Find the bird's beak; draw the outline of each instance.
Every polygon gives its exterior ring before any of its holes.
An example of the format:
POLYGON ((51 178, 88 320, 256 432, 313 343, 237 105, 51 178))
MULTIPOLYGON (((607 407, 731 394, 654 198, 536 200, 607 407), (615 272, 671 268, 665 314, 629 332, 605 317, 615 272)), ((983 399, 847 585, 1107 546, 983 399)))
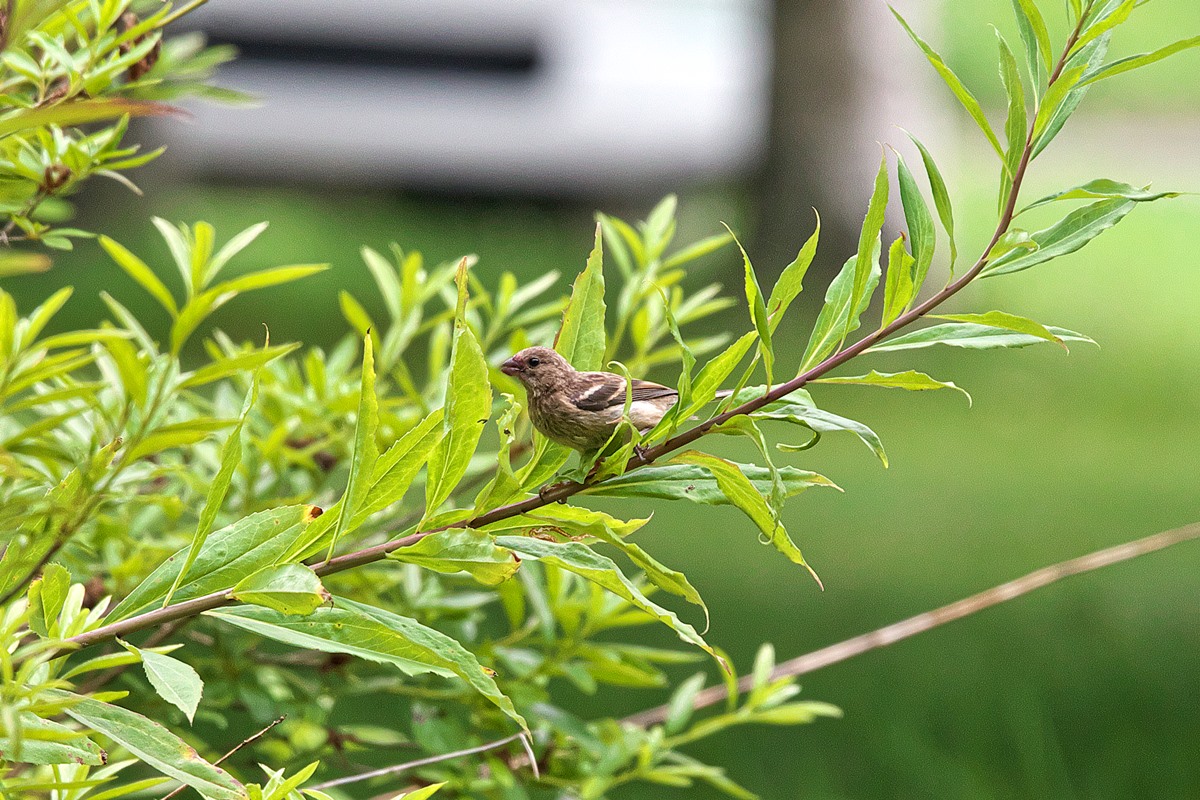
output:
POLYGON ((510 358, 500 366, 500 370, 505 374, 511 376, 516 376, 521 370, 521 366, 514 358, 510 358))

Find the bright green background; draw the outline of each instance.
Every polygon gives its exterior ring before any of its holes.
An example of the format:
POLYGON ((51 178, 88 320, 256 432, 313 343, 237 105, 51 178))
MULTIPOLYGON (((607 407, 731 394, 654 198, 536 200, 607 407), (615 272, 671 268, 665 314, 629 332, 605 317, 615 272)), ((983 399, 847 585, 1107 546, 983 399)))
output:
MULTIPOLYGON (((1185 198, 1145 207, 1079 254, 1028 272, 979 284, 953 302, 960 311, 1008 310, 1093 335, 1102 348, 1079 346, 1068 356, 1050 346, 1015 352, 924 351, 870 362, 869 367, 915 366, 968 388, 977 401, 970 411, 959 394, 914 395, 845 387, 817 387, 818 403, 871 424, 886 440, 893 467, 885 472, 859 442, 830 436, 795 463, 823 471, 846 488, 846 495, 814 492, 793 501, 785 520, 827 584, 826 593, 757 540, 747 523, 732 510, 663 505, 642 542, 656 557, 687 572, 713 609, 711 639, 747 666, 759 641, 773 641, 784 659, 949 601, 1057 560, 1200 519, 1197 456, 1200 451, 1200 260, 1196 255, 1200 200, 1185 198)), ((697 756, 728 765, 733 777, 768 798, 1193 798, 1200 789, 1200 630, 1200 546, 1194 544, 1081 578, 804 679, 805 696, 838 703, 848 716, 799 729, 745 729, 694 749, 697 756)), ((87 217, 103 209, 128 221, 110 233, 158 265, 167 257, 145 217, 209 218, 224 236, 263 218, 273 223, 239 268, 328 260, 336 269, 274 293, 266 304, 242 297, 222 310, 218 323, 239 336, 254 336, 266 320, 275 340, 331 341, 343 332, 335 292, 346 287, 377 311, 356 248, 395 240, 437 259, 478 251, 484 281, 508 268, 528 277, 551 267, 570 273, 581 267, 591 238, 590 208, 500 200, 442 199, 152 183, 141 201, 96 190, 87 217)), ((1189 53, 1094 94, 1060 142, 1034 167, 1027 197, 1094 176, 1182 189, 1200 190, 1200 166, 1195 155, 1200 57, 1189 53)), ((1004 0, 947 3, 941 40, 948 58, 985 99, 995 99, 994 42, 983 20, 1009 17, 1004 0)), ((137 307, 138 290, 90 244, 83 244, 48 276, 9 282, 23 309, 62 282, 79 286, 71 308, 83 318, 100 314, 100 287, 137 307)), ((961 168, 946 166, 963 229, 960 247, 971 258, 990 233, 993 204, 989 152, 969 146, 961 168)), ((1189 0, 1155 0, 1119 46, 1121 54, 1200 31, 1200 6, 1189 0)), ((715 231, 720 217, 750 228, 741 189, 719 187, 682 196, 685 239, 715 231)), ((665 699, 657 692, 612 692, 589 700, 567 690, 563 698, 597 713, 625 713, 665 699)), ((799 318, 780 333, 779 352, 799 352, 807 333, 799 318)), ((705 268, 737 289, 736 260, 729 254, 705 268)), ((675 797, 675 790, 651 786, 619 797, 675 797)), ((810 280, 808 308, 824 290, 810 280)), ((620 505, 632 515, 648 509, 633 501, 620 505)), ((748 323, 736 313, 726 321, 741 330, 748 323)), ((654 642, 671 642, 668 632, 651 631, 654 642)))

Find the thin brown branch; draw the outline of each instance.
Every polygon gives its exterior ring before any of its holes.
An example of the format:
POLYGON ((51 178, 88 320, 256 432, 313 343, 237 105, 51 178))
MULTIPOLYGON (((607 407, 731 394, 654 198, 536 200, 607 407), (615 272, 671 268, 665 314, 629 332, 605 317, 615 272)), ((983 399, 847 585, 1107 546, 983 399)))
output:
MULTIPOLYGON (((222 763, 242 748, 250 744, 263 736, 273 728, 282 722, 286 719, 286 715, 281 715, 258 732, 245 739, 215 761, 213 765, 218 765, 222 763)), ((186 788, 186 784, 181 784, 160 800, 168 800, 181 792, 186 788)))
POLYGON ((519 739, 524 739, 525 733, 519 733, 485 744, 419 759, 327 781, 304 788, 314 790, 323 790, 337 786, 363 781, 382 776, 399 774, 417 768, 499 748, 519 739))
MULTIPOLYGON (((1035 129, 1032 123, 1014 175, 1008 199, 991 239, 971 269, 924 302, 901 315, 894 321, 832 355, 816 366, 754 399, 730 409, 634 456, 626 465, 625 473, 649 465, 659 458, 688 445, 735 417, 750 414, 791 393, 849 361, 873 345, 920 319, 956 294, 974 280, 987 264, 993 249, 1010 227, 1024 178, 1033 154, 1035 129)), ((517 516, 569 498, 593 486, 595 482, 566 482, 547 487, 532 497, 499 507, 464 522, 421 531, 331 559, 313 568, 321 577, 383 560, 391 552, 414 544, 428 535, 453 527, 480 527, 517 516)), ((85 647, 118 636, 220 607, 232 601, 231 590, 224 590, 132 617, 71 638, 66 642, 79 647, 85 647)), ((1051 85, 1058 79, 1082 27, 1082 23, 1071 35, 1050 77, 1051 85)))
MULTIPOLYGON (((779 664, 771 673, 771 680, 797 677, 841 662, 875 649, 881 648, 1017 598, 1067 578, 1105 568, 1189 541, 1200 540, 1200 522, 1105 549, 1039 569, 1024 576, 938 608, 826 647, 779 664)), ((665 705, 625 717, 624 723, 645 727, 664 722, 669 708, 665 705)), ((727 700, 729 693, 724 684, 707 688, 697 695, 692 705, 693 709, 701 709, 727 700)), ((738 692, 747 692, 753 687, 753 676, 746 675, 738 683, 738 692)))

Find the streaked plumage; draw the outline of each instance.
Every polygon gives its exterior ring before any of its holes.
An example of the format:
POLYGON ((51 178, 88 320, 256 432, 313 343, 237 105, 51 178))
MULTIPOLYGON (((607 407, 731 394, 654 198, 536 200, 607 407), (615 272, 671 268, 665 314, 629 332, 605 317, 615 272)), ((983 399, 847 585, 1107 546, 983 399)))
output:
MULTIPOLYGON (((553 349, 542 347, 530 347, 519 352, 500 366, 503 373, 517 377, 527 389, 530 420, 542 434, 563 445, 582 451, 593 450, 604 446, 621 420, 626 399, 626 382, 622 376, 605 372, 578 372, 553 349)), ((655 383, 634 379, 632 385, 632 400, 629 413, 630 421, 641 431, 652 429, 678 400, 677 390, 655 383)))

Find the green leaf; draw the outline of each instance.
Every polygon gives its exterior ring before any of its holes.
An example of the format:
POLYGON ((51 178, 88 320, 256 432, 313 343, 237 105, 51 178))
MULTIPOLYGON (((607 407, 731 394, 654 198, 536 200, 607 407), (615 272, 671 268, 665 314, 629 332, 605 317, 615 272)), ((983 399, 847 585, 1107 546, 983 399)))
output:
POLYGON ((142 663, 147 678, 154 690, 161 698, 182 711, 191 724, 203 693, 203 683, 196 670, 189 665, 172 657, 149 650, 142 650, 126 642, 117 640, 125 649, 137 656, 142 663))
MULTIPOLYGON (((47 325, 73 294, 73 287, 64 287, 53 294, 29 315, 26 327, 19 344, 19 349, 24 350, 31 346, 47 325)), ((7 355, 8 348, 0 348, 0 359, 7 355)))
POLYGON ((1005 157, 1003 149, 991 127, 978 101, 943 60, 941 56, 919 37, 897 11, 889 6, 894 15, 914 42, 924 53, 931 64, 947 84, 949 88, 978 126, 1003 162, 1005 157))
POLYGON ((952 203, 946 183, 931 154, 922 142, 906 130, 906 133, 920 152, 927 176, 930 183, 931 191, 940 220, 949 238, 951 275, 957 259, 957 252, 952 203))
POLYGON ((899 189, 914 260, 911 279, 912 289, 910 301, 916 297, 922 286, 932 262, 936 246, 936 235, 932 216, 916 182, 915 177, 901 156, 897 152, 897 168, 899 189))
POLYGON ((896 239, 889 250, 889 257, 885 283, 884 304, 881 327, 886 327, 898 317, 910 304, 914 295, 913 270, 915 260, 905 249, 905 240, 902 236, 896 239))
POLYGON ((805 567, 820 585, 820 579, 804 559, 799 549, 791 539, 782 523, 765 500, 764 495, 738 465, 707 453, 690 450, 675 456, 670 460, 674 463, 688 464, 702 467, 715 477, 718 488, 730 502, 750 518, 776 549, 795 563, 805 567))
POLYGON ((1012 186, 1012 181, 1024 152, 1027 138, 1028 118, 1023 84, 1016 60, 1009 46, 1000 33, 996 31, 1000 56, 1000 75, 1008 100, 1008 109, 1005 129, 1006 145, 1005 171, 1002 177, 999 205, 1002 211, 1009 198, 1012 186))
POLYGON ((1077 251, 1102 233, 1115 225, 1137 206, 1135 201, 1118 198, 1101 200, 1073 211, 1064 218, 1050 227, 1032 234, 1032 240, 1039 248, 1034 251, 1016 249, 990 262, 980 273, 981 277, 1008 274, 1024 270, 1077 251))
POLYGON ((6 251, 0 253, 0 278, 45 272, 51 267, 51 260, 43 253, 6 251))
POLYGON ((70 574, 66 568, 52 563, 43 568, 41 577, 31 583, 28 590, 30 615, 29 626, 42 637, 49 638, 58 634, 58 618, 65 602, 70 585, 70 574))
POLYGON ((205 418, 198 418, 163 426, 155 430, 133 445, 126 455, 126 460, 130 463, 167 450, 194 444, 235 423, 235 420, 205 418))
POLYGON ((239 293, 278 285, 295 281, 329 269, 329 264, 307 264, 305 265, 295 265, 273 268, 243 275, 213 286, 208 291, 214 294, 239 293))
POLYGON ((734 342, 720 354, 709 361, 700 371, 692 382, 691 399, 690 405, 680 411, 679 419, 686 419, 712 401, 723 383, 743 359, 757 338, 757 332, 749 332, 734 342))
POLYGON ((306 565, 291 563, 267 567, 240 581, 232 590, 232 596, 239 601, 269 608, 287 615, 305 616, 310 614, 317 608, 330 600, 330 596, 313 570, 306 565))
POLYGON ((1087 46, 1089 43, 1127 21, 1139 0, 1122 0, 1117 4, 1110 3, 1106 9, 1101 9, 1101 13, 1093 15, 1072 47, 1071 52, 1075 53, 1087 46))
POLYGON ((236 234, 227 241, 208 262, 207 270, 203 276, 202 285, 206 285, 211 282, 229 261, 253 242, 268 226, 268 222, 260 222, 236 234))
POLYGON ((515 574, 520 564, 519 559, 510 551, 497 546, 489 534, 474 529, 451 529, 427 535, 414 544, 391 552, 388 557, 393 560, 414 564, 436 572, 449 574, 466 572, 481 583, 491 586, 500 584, 515 574))
MULTIPOLYGON (((1074 84, 1060 102, 1054 101, 1053 114, 1037 128, 1042 132, 1037 136, 1032 155, 1035 159, 1054 139, 1082 101, 1088 90, 1088 86, 1080 85, 1080 80, 1088 71, 1101 67, 1107 52, 1112 33, 1108 32, 1091 42, 1068 59, 1063 72, 1063 76, 1056 84, 1068 81, 1074 84)), ((1045 109, 1051 100, 1049 90, 1043 99, 1041 108, 1045 109)))
POLYGON ((431 797, 439 790, 446 785, 446 781, 425 786, 410 792, 405 792, 392 798, 392 800, 427 800, 431 797))
POLYGON ((799 370, 802 373, 815 366, 835 351, 848 334, 857 329, 862 314, 869 302, 880 275, 879 259, 881 244, 878 238, 873 242, 869 263, 874 265, 868 276, 868 284, 857 305, 851 305, 858 260, 857 256, 849 259, 828 287, 823 306, 815 324, 799 370))
POLYGON ((373 348, 371 336, 364 337, 359 401, 352 454, 346 488, 341 499, 326 560, 333 557, 339 537, 350 529, 355 514, 367 497, 370 487, 370 477, 374 471, 379 454, 376 436, 379 423, 373 348))
POLYGON ((708 237, 677 251, 663 261, 663 268, 668 270, 688 263, 718 250, 732 242, 734 238, 731 233, 726 232, 708 237))
POLYGON ((497 467, 495 476, 478 492, 474 506, 476 516, 507 503, 522 493, 522 485, 520 479, 514 473, 511 462, 511 447, 515 438, 516 424, 522 409, 520 405, 512 395, 504 394, 506 408, 496 423, 500 437, 500 446, 496 455, 497 467))
POLYGON ((606 309, 604 300, 605 286, 603 271, 603 240, 601 228, 598 224, 595 236, 595 244, 587 260, 585 268, 576 279, 568 306, 564 312, 562 324, 554 344, 554 349, 579 371, 595 371, 603 368, 606 345, 605 315, 606 309))
POLYGON ((146 263, 123 246, 106 236, 98 237, 99 242, 115 263, 149 293, 173 317, 177 317, 179 312, 176 302, 168 289, 146 263))
POLYGON ((759 343, 759 351, 762 355, 768 383, 773 383, 773 371, 774 357, 771 337, 772 330, 764 299, 748 254, 735 235, 735 241, 743 257, 744 273, 744 288, 750 315, 756 331, 759 343))
POLYGON ((814 211, 816 218, 816 225, 813 233, 801 248, 796 258, 784 268, 774 286, 767 304, 770 321, 770 329, 773 333, 781 322, 790 304, 802 291, 803 280, 816 254, 821 227, 820 215, 814 211))
POLYGON ((425 465, 430 453, 443 436, 443 409, 436 409, 402 436, 377 459, 369 488, 362 505, 350 523, 354 527, 360 525, 366 518, 403 498, 421 467, 425 465))
MULTIPOLYGON (((879 278, 879 253, 881 232, 889 196, 889 179, 886 154, 883 152, 865 218, 861 229, 855 261, 853 284, 848 307, 854 310, 869 303, 868 287, 872 288, 879 278)), ((846 319, 846 330, 840 334, 839 345, 858 325, 858 319, 846 319)))
POLYGON ((1107 78, 1146 66, 1188 49, 1200 47, 1200 35, 1179 41, 1149 53, 1145 53, 1120 59, 1099 69, 1094 69, 1083 75, 1080 81, 1079 86, 1083 87, 1107 78))
POLYGON ((681 683, 672 695, 667 707, 668 711, 664 723, 664 730, 670 734, 677 733, 685 727, 695 711, 693 704, 700 691, 704 688, 707 676, 701 672, 693 675, 681 683))
POLYGON ((807 724, 820 717, 840 718, 844 715, 841 709, 830 704, 816 701, 802 701, 778 706, 768 709, 754 712, 749 718, 752 722, 762 724, 788 725, 807 724))
POLYGON ((948 320, 954 322, 971 323, 996 328, 1004 329, 1032 336, 1064 346, 1063 341, 1044 326, 1030 319, 998 311, 992 311, 980 314, 965 314, 931 315, 932 318, 948 320))
MULTIPOLYGON (((800 425, 819 434, 844 431, 855 434, 878 457, 885 468, 889 463, 880 438, 873 430, 864 424, 818 408, 807 391, 800 389, 775 402, 769 404, 750 415, 755 419, 779 421, 800 425)), ((737 395, 737 402, 743 402, 761 395, 766 387, 752 387, 737 395)))
MULTIPOLYGON (((719 488, 712 474, 702 467, 677 463, 644 467, 589 487, 582 493, 599 496, 635 497, 672 500, 683 499, 706 505, 730 504, 731 502, 719 488)), ((837 488, 832 481, 816 473, 787 466, 778 469, 787 496, 793 496, 813 486, 837 488)), ((761 495, 770 495, 773 483, 772 476, 767 468, 752 464, 735 464, 739 471, 748 478, 761 495)))
POLYGON ((897 373, 881 373, 873 370, 866 375, 819 378, 812 381, 817 383, 873 386, 902 389, 910 391, 919 391, 945 389, 952 389, 963 393, 971 404, 971 397, 967 392, 951 382, 938 381, 923 373, 911 370, 897 373))
POLYGON ((635 584, 626 577, 612 560, 597 553, 585 545, 577 542, 558 543, 537 538, 518 536, 500 536, 496 538, 496 544, 517 552, 519 556, 555 566, 580 576, 628 602, 668 626, 684 641, 695 645, 706 651, 724 666, 725 662, 692 626, 682 621, 672 612, 650 601, 635 584))
POLYGON ((41 718, 27 711, 20 711, 15 716, 15 730, 7 730, 5 735, 0 735, 0 760, 30 764, 83 764, 98 767, 106 762, 108 754, 83 734, 57 722, 41 718))
MULTIPOLYGON (((293 505, 256 513, 212 533, 203 544, 190 572, 191 576, 179 586, 174 600, 182 601, 229 588, 263 568, 277 563, 301 539, 308 524, 320 514, 320 509, 306 505, 293 505)), ((185 548, 178 551, 156 569, 107 615, 107 620, 116 621, 147 610, 160 603, 174 582, 187 552, 185 548)))
POLYGON ((137 758, 156 770, 195 789, 200 795, 211 800, 248 800, 249 796, 244 786, 223 770, 202 759, 195 750, 163 726, 135 712, 113 705, 59 690, 47 690, 46 697, 66 701, 63 712, 80 723, 121 745, 137 758))
POLYGON ((208 384, 230 376, 256 370, 260 367, 276 359, 291 353, 301 346, 297 343, 283 345, 269 346, 217 360, 197 369, 183 378, 179 384, 180 388, 191 388, 208 384))
POLYGON ((397 667, 407 674, 430 672, 443 676, 457 675, 526 730, 527 725, 495 683, 488 670, 481 666, 474 655, 455 640, 414 620, 338 597, 335 608, 319 608, 309 617, 292 618, 266 608, 246 606, 214 610, 206 613, 234 625, 289 645, 330 653, 342 653, 397 667))
POLYGON ((1106 179, 1096 179, 1080 185, 1045 196, 1023 208, 1017 213, 1022 214, 1035 208, 1058 201, 1088 199, 1110 199, 1121 198, 1138 202, 1149 202, 1161 199, 1177 197, 1187 193, 1173 191, 1161 192, 1151 191, 1149 187, 1138 188, 1127 183, 1106 179))
POLYGON ((488 368, 479 344, 465 318, 467 302, 467 260, 463 258, 456 273, 458 296, 445 405, 444 436, 430 454, 426 487, 426 516, 432 515, 449 497, 465 473, 491 412, 492 393, 488 375, 488 368))
POLYGON ((222 507, 234 474, 240 463, 242 450, 241 435, 247 418, 256 400, 258 388, 258 373, 255 372, 237 421, 221 448, 219 469, 209 486, 204 506, 183 563, 175 580, 163 601, 164 606, 169 604, 173 596, 197 558, 211 530, 217 515, 222 507))
POLYGON ((0 121, 0 136, 5 136, 25 130, 53 125, 68 127, 127 115, 136 116, 169 114, 177 111, 173 107, 157 102, 123 99, 107 99, 95 99, 75 100, 22 111, 8 116, 0 121))
MULTIPOLYGON (((1008 329, 968 323, 951 323, 932 326, 900 336, 869 348, 865 353, 876 353, 925 348, 939 344, 969 349, 992 349, 1024 347, 1045 342, 1043 337, 1014 332, 1008 329)), ((1074 341, 1096 344, 1093 340, 1081 334, 1053 326, 1045 327, 1059 342, 1074 341)))
POLYGON ((1034 0, 1012 0, 1021 35, 1025 45, 1031 78, 1036 92, 1039 73, 1046 74, 1055 62, 1048 27, 1034 0), (1043 69, 1039 71, 1039 62, 1043 69))
POLYGON ((599 541, 619 549, 637 566, 642 569, 651 583, 663 590, 679 596, 703 609, 707 620, 708 612, 703 599, 683 574, 660 563, 639 546, 626 539, 647 523, 649 519, 620 520, 602 512, 568 505, 556 504, 531 511, 487 527, 489 531, 524 529, 532 532, 538 529, 551 528, 571 537, 588 541, 599 541))

